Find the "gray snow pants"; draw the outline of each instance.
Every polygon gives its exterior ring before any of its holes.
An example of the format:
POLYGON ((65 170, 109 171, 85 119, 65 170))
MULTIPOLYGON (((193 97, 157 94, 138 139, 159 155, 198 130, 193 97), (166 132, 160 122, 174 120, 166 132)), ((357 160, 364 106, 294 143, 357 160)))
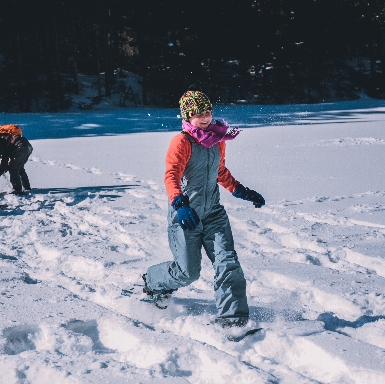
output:
POLYGON ((168 233, 170 247, 175 260, 152 266, 148 269, 146 278, 148 287, 152 290, 165 290, 176 289, 189 285, 200 277, 202 255, 201 250, 203 246, 213 266, 215 274, 214 279, 214 286, 217 311, 217 319, 233 322, 248 322, 249 312, 246 295, 246 282, 235 250, 231 228, 225 209, 222 205, 216 204, 202 220, 197 228, 191 231, 184 231, 173 218, 177 213, 170 207, 168 233))
POLYGON ((11 154, 10 163, 8 169, 10 176, 10 181, 13 187, 16 192, 21 192, 23 187, 26 189, 31 189, 29 179, 24 167, 24 166, 32 152, 33 149, 32 146, 26 138, 22 137, 16 142, 14 149, 11 154))

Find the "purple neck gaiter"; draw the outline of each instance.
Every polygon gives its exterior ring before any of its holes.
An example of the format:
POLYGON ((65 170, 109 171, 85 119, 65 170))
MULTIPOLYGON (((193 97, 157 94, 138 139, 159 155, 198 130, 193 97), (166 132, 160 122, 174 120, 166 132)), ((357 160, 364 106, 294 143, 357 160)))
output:
POLYGON ((210 148, 219 142, 229 140, 233 140, 241 131, 238 127, 230 128, 227 122, 223 120, 222 121, 213 119, 213 120, 207 129, 203 130, 190 124, 190 123, 184 120, 182 123, 183 130, 189 132, 194 139, 205 148, 210 148))

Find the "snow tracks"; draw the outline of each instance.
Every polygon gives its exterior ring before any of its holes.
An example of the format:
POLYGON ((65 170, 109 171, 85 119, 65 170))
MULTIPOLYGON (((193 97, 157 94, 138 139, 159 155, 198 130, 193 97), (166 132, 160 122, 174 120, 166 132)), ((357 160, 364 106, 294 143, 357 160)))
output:
MULTIPOLYGON (((205 256, 201 278, 191 286, 175 293, 167 309, 161 310, 152 305, 141 302, 141 276, 149 265, 171 258, 167 243, 166 224, 167 200, 163 187, 150 180, 142 180, 123 172, 111 175, 115 182, 105 186, 104 170, 70 165, 67 170, 87 172, 100 179, 100 187, 51 188, 36 190, 25 196, 5 195, 2 200, 9 208, 0 212, 2 236, 0 247, 0 383, 132 383, 338 383, 377 383, 385 380, 385 191, 366 191, 357 195, 313 197, 299 201, 274 202, 259 210, 221 191, 232 225, 238 254, 246 275, 251 316, 250 327, 261 326, 263 331, 235 343, 228 342, 225 331, 213 324, 215 313, 212 283, 213 271, 205 256), (121 296, 121 290, 137 286, 137 292, 130 297, 121 296)), ((53 169, 57 163, 39 160, 38 165, 43 169, 53 169)))

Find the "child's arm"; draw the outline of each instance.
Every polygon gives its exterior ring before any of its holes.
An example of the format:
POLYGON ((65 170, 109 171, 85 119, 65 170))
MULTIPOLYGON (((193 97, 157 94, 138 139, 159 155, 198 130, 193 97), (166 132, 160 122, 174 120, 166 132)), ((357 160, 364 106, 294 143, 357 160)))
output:
POLYGON ((171 141, 167 152, 166 159, 166 170, 164 180, 165 185, 167 193, 171 203, 173 202, 176 196, 183 195, 180 185, 182 176, 184 172, 186 166, 191 156, 191 145, 188 139, 185 135, 181 133, 173 137, 171 141))
POLYGON ((218 144, 220 152, 220 162, 218 172, 218 183, 230 192, 233 193, 237 187, 240 183, 233 177, 230 171, 226 168, 225 163, 225 158, 226 144, 227 143, 223 142, 218 143, 218 144))
POLYGON ((172 206, 177 212, 178 220, 179 224, 183 230, 194 230, 200 222, 200 219, 194 209, 189 206, 189 200, 188 196, 184 196, 180 186, 183 173, 188 162, 191 156, 192 151, 190 142, 184 134, 179 134, 172 139, 166 156, 165 186, 172 206))
POLYGON ((219 146, 221 158, 218 173, 218 183, 231 192, 233 196, 245 200, 253 202, 253 203, 256 208, 260 208, 265 205, 265 201, 263 197, 257 192, 248 188, 246 188, 238 181, 232 176, 230 171, 226 168, 225 163, 225 142, 219 142, 219 146))

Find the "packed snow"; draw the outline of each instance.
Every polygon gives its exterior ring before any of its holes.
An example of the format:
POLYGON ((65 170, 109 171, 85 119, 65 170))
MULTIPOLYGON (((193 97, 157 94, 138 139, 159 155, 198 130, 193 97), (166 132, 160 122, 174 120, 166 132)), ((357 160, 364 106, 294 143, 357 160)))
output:
MULTIPOLYGON (((26 166, 34 191, 24 196, 1 194, 0 204, 8 206, 1 211, 0 276, 0 384, 101 383, 380 383, 385 381, 385 108, 382 101, 364 100, 344 103, 288 106, 214 106, 214 114, 243 130, 235 140, 227 144, 226 162, 233 175, 245 185, 261 193, 266 200, 266 206, 256 210, 252 204, 235 198, 221 187, 221 198, 230 218, 237 252, 245 273, 251 318, 246 330, 261 326, 263 330, 236 342, 227 340, 227 332, 214 323, 213 269, 205 257, 201 278, 191 286, 178 290, 168 301, 166 310, 141 301, 141 276, 150 265, 171 259, 166 230, 168 200, 163 183, 164 159, 169 141, 181 127, 178 109, 152 109, 142 108, 50 114, 2 114, 0 124, 13 123, 20 125, 35 149, 26 166), (125 297, 120 292, 131 289, 133 294, 125 297)), ((11 186, 8 175, 0 177, 0 191, 11 192, 11 186)))

